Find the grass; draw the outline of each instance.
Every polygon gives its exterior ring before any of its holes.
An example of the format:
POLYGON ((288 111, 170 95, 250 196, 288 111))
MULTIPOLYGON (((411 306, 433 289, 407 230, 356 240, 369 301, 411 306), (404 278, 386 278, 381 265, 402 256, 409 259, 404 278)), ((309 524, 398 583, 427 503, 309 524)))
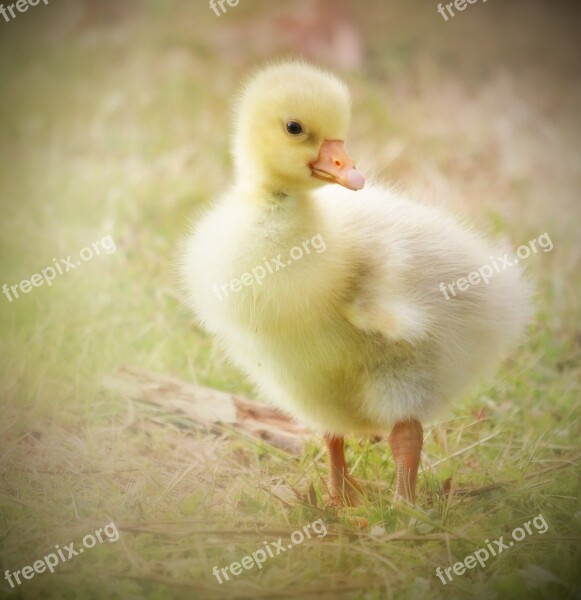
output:
POLYGON ((579 66, 570 15, 535 4, 476 5, 446 24, 432 7, 411 10, 406 3, 363 2, 357 15, 368 51, 364 70, 343 74, 355 96, 350 153, 361 158, 362 169, 467 214, 483 228, 509 238, 515 248, 549 231, 554 251, 531 256, 526 265, 538 287, 538 311, 528 340, 476 394, 457 404, 445 421, 427 428, 417 510, 394 510, 390 503, 394 471, 386 441, 350 439, 347 458, 369 495, 361 508, 338 511, 325 506, 325 458, 319 440, 311 440, 299 459, 237 436, 190 429, 180 419, 102 391, 101 379, 125 362, 210 386, 255 396, 246 379, 226 362, 182 308, 173 275, 175 250, 190 217, 229 181, 228 132, 231 97, 254 57, 240 48, 242 65, 226 62, 214 40, 220 29, 271 10, 269 2, 242 2, 218 20, 204 4, 152 1, 134 5, 133 14, 118 23, 79 27, 73 3, 40 5, 11 23, 0 23, 0 209, 0 283, 14 284, 111 233, 117 252, 100 256, 11 303, 0 296, 0 568, 15 571, 52 551, 113 521, 121 533, 119 542, 101 545, 12 590, 2 579, 0 596, 10 598, 359 598, 575 598, 580 594, 579 393, 581 371, 579 206, 579 66), (212 575, 212 566, 225 566, 321 517, 329 531, 221 586, 212 575), (506 552, 443 586, 434 573, 521 525, 541 513, 549 525, 548 533, 531 535, 506 552))

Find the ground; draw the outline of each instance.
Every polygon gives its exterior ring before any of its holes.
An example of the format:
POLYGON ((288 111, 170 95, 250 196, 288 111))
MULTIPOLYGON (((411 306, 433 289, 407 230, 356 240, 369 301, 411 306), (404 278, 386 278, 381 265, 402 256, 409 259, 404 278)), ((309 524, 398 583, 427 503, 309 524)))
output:
POLYGON ((103 239, 100 253, 15 299, 0 295, 0 572, 14 572, 51 553, 113 522, 118 533, 48 572, 11 587, 1 579, 1 598, 344 598, 578 598, 581 531, 579 459, 579 393, 581 373, 579 198, 581 175, 579 148, 580 57, 575 36, 576 13, 565 3, 479 1, 445 22, 433 3, 366 1, 352 4, 366 53, 362 69, 337 69, 353 93, 353 120, 348 147, 364 172, 466 215, 481 229, 506 238, 514 249, 547 232, 554 249, 530 254, 525 267, 537 287, 536 314, 527 339, 488 381, 457 403, 443 421, 427 426, 416 509, 390 507, 394 472, 386 438, 348 440, 348 461, 368 494, 361 508, 338 510, 327 506, 323 444, 312 436, 298 458, 228 431, 207 432, 178 417, 103 390, 102 379, 125 363, 256 398, 250 383, 225 361, 211 340, 191 322, 175 279, 175 252, 191 218, 230 182, 229 123, 233 97, 244 74, 265 54, 239 35, 275 8, 265 0, 243 0, 218 18, 206 3, 146 1, 124 4, 124 11, 80 14, 79 3, 41 3, 7 22, 0 18, 0 284, 13 285, 103 239), (292 533, 320 519, 326 531, 221 584, 212 572, 280 539, 287 545, 292 533), (501 537, 512 541, 512 530, 544 521, 503 553, 444 582, 435 574, 501 537))

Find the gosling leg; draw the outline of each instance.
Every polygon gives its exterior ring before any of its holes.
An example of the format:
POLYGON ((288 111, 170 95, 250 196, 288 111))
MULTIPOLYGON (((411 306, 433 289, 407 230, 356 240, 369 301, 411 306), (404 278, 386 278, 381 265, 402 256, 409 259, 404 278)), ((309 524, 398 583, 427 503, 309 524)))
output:
POLYGON ((423 430, 420 422, 414 419, 396 423, 388 439, 390 444, 396 468, 396 488, 394 500, 395 503, 403 501, 411 504, 415 504, 415 496, 418 470, 420 462, 420 456, 423 443, 423 430))
POLYGON ((362 488, 354 478, 349 475, 344 453, 344 438, 341 436, 335 436, 331 434, 325 434, 325 440, 329 456, 330 466, 330 484, 331 502, 339 506, 356 506, 361 504, 361 500, 362 488))

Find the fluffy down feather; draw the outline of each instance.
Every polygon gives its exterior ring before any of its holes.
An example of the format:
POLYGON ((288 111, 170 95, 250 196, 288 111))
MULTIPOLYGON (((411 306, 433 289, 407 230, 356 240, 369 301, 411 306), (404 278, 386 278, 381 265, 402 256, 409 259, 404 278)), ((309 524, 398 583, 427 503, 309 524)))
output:
POLYGON ((234 143, 237 169, 235 184, 196 224, 182 256, 181 271, 194 312, 207 330, 214 334, 232 360, 253 379, 268 400, 317 429, 337 434, 378 432, 409 418, 428 421, 490 369, 517 341, 530 317, 529 288, 517 266, 494 274, 489 283, 480 282, 446 300, 438 284, 453 282, 484 265, 504 251, 442 209, 421 204, 381 185, 370 185, 356 193, 337 186, 322 187, 310 174, 307 162, 316 157, 323 139, 343 139, 349 119, 345 87, 330 75, 298 62, 271 67, 253 79, 239 104, 234 143), (309 137, 302 145, 284 135, 281 124, 293 117, 308 125, 309 137), (252 274, 259 267, 268 272, 259 282, 252 274), (247 273, 244 284, 227 287, 228 282, 241 279, 247 273))

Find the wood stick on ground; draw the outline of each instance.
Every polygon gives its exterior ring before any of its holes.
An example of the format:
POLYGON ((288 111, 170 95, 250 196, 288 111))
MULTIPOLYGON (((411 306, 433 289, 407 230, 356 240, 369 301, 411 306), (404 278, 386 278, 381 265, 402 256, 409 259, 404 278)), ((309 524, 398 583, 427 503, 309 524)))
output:
POLYGON ((103 380, 103 387, 133 401, 155 406, 167 412, 184 416, 211 430, 217 429, 221 426, 230 427, 241 433, 263 441, 290 454, 297 456, 302 453, 304 444, 302 436, 307 433, 306 429, 275 409, 230 393, 189 383, 173 377, 132 366, 122 366, 116 373, 106 376, 103 380))

